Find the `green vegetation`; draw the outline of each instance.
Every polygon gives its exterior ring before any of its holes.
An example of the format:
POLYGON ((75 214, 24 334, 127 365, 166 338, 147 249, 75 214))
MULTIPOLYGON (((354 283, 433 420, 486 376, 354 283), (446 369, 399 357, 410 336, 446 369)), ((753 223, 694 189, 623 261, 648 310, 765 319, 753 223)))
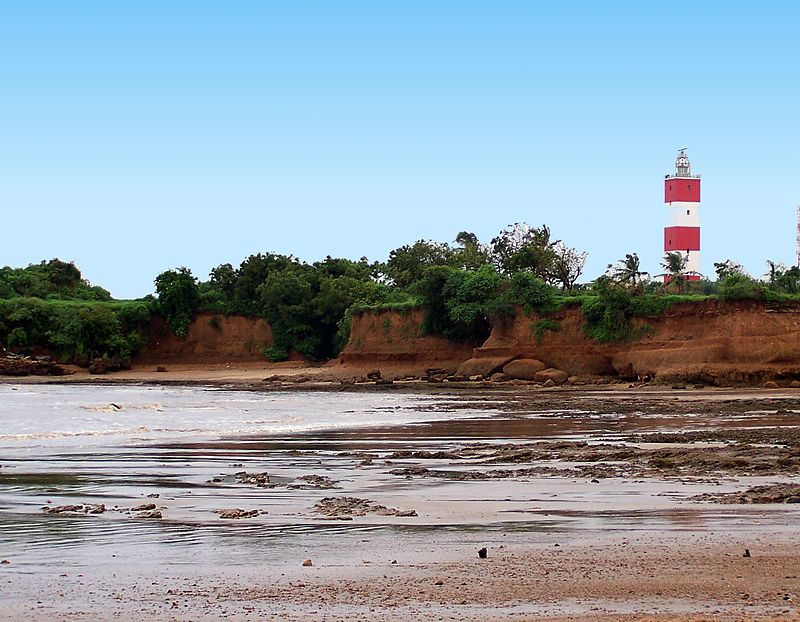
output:
POLYGON ((185 336, 189 325, 199 306, 199 293, 196 279, 192 275, 189 269, 183 267, 176 270, 169 270, 162 273, 155 279, 155 286, 158 298, 155 308, 162 314, 173 333, 179 336, 185 336))
MULTIPOLYGON (((732 259, 715 264, 716 280, 698 279, 686 272, 686 261, 680 253, 667 253, 662 264, 668 283, 654 280, 641 267, 637 253, 628 253, 590 284, 577 284, 587 255, 554 239, 548 226, 534 227, 519 223, 506 228, 485 245, 472 232, 460 231, 452 244, 420 240, 393 250, 385 263, 329 257, 310 264, 291 256, 268 253, 250 255, 237 267, 225 263, 211 270, 207 281, 199 281, 187 267, 164 271, 154 279, 156 296, 137 301, 113 301, 107 291, 84 280, 76 266, 55 259, 23 268, 0 268, 0 344, 20 352, 54 352, 63 359, 84 360, 99 356, 128 357, 135 353, 148 334, 151 313, 162 315, 172 333, 184 336, 198 311, 261 317, 270 322, 275 342, 262 352, 271 361, 285 360, 294 352, 316 361, 336 356, 349 340, 352 318, 366 312, 423 313, 422 332, 476 345, 487 338, 492 326, 510 320, 518 311, 532 317, 532 333, 539 342, 547 332, 561 329, 553 315, 566 305, 578 305, 584 315, 586 335, 601 342, 619 342, 639 338, 647 327, 636 318, 656 317, 676 303, 716 300, 720 304, 757 299, 772 304, 800 301, 800 269, 770 262, 764 280, 751 277, 732 259)), ((375 326, 389 339, 403 339, 418 335, 404 324, 395 332, 387 315, 375 326)), ((207 322, 212 329, 222 329, 217 314, 207 322)))
POLYGON ((146 301, 113 301, 101 302, 17 297, 0 301, 0 342, 19 352, 49 351, 65 362, 88 362, 95 357, 128 358, 136 353, 141 346, 142 336, 148 333, 151 312, 150 303, 146 301))
POLYGON ((101 287, 93 286, 86 280, 82 278, 81 271, 73 264, 53 259, 23 268, 16 268, 6 267, 0 268, 0 299, 21 298, 29 298, 75 300, 110 300, 111 296, 109 292, 101 287))

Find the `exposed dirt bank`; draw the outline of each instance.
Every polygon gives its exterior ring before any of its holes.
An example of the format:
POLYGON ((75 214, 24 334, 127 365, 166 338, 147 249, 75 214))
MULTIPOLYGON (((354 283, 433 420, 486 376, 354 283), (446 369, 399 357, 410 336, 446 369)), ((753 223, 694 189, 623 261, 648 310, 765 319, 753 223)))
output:
POLYGON ((584 321, 579 307, 568 307, 556 315, 557 329, 541 331, 536 340, 536 317, 527 317, 521 312, 513 321, 495 327, 486 343, 476 351, 476 356, 509 355, 534 358, 575 375, 619 375, 625 378, 650 377, 667 382, 701 382, 713 384, 743 383, 753 384, 772 379, 790 380, 800 378, 800 305, 768 306, 762 302, 708 302, 678 304, 659 316, 636 320, 635 326, 643 335, 640 339, 624 344, 602 344, 588 338, 584 331, 584 321))
MULTIPOLYGON (((751 301, 733 302, 706 301, 676 305, 657 317, 635 319, 635 331, 641 334, 641 338, 622 344, 598 343, 585 335, 583 314, 578 306, 568 306, 550 318, 546 329, 536 323, 542 318, 528 315, 518 308, 516 318, 495 325, 488 340, 470 354, 477 360, 493 359, 497 364, 482 365, 477 362, 473 367, 486 376, 501 370, 504 363, 516 358, 540 360, 547 367, 562 370, 572 377, 619 377, 630 380, 647 377, 663 383, 700 383, 716 385, 761 384, 770 379, 785 383, 800 379, 800 304, 771 305, 751 301)), ((401 367, 419 372, 430 366, 456 367, 470 356, 466 346, 423 334, 421 329, 422 311, 415 311, 402 314, 387 311, 378 313, 366 312, 354 318, 351 338, 341 357, 341 362, 350 367, 401 367)))
POLYGON ((339 359, 343 365, 356 370, 377 367, 398 373, 407 372, 419 375, 429 368, 455 369, 462 362, 472 355, 472 346, 468 344, 460 344, 441 337, 425 335, 422 328, 424 312, 418 309, 401 313, 392 311, 366 312, 352 316, 350 340, 341 354, 339 359))
POLYGON ((224 363, 235 361, 264 362, 265 358, 262 352, 263 348, 272 344, 272 332, 268 322, 260 318, 202 312, 190 323, 186 337, 179 337, 171 333, 163 319, 158 316, 153 316, 150 329, 150 339, 135 360, 136 364, 150 364, 158 362, 193 363, 209 362, 224 363))

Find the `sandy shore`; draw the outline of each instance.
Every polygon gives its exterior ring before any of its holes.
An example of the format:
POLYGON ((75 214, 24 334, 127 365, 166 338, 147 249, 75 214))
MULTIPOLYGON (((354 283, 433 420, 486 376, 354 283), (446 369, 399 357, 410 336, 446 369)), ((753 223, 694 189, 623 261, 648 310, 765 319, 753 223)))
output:
MULTIPOLYGON (((260 620, 794 620, 800 619, 800 505, 782 503, 722 505, 714 501, 759 485, 796 482, 800 466, 800 390, 629 388, 624 385, 546 389, 518 385, 455 387, 397 383, 388 387, 365 386, 377 396, 408 390, 430 394, 437 408, 461 419, 364 430, 175 443, 87 455, 63 468, 60 456, 48 458, 70 478, 110 469, 108 488, 84 487, 80 497, 53 498, 52 503, 76 502, 131 506, 155 496, 164 518, 154 523, 133 522, 112 511, 98 517, 42 516, 42 497, 23 498, 7 526, 42 539, 66 526, 99 545, 76 543, 35 556, 20 547, 0 569, 0 620, 260 620), (265 511, 219 527, 221 507, 265 511), (270 473, 270 486, 259 485, 258 473, 270 473)), ((102 384, 172 382, 273 392, 261 382, 274 368, 194 368, 155 374, 150 370, 111 374, 102 384)), ((292 395, 324 409, 324 398, 295 386, 292 395)), ((21 459, 12 475, 35 477, 36 465, 21 459)), ((9 517, 10 499, 0 509, 0 520, 9 517)), ((286 373, 318 373, 300 367, 286 373)))
POLYGON ((468 547, 440 562, 422 553, 418 559, 389 560, 384 549, 363 550, 362 559, 353 559, 347 551, 338 559, 278 575, 267 568, 221 568, 215 573, 188 573, 179 567, 164 575, 121 573, 124 579, 79 573, 56 577, 17 577, 15 589, 4 588, 3 620, 126 620, 137 619, 168 620, 527 620, 694 620, 799 620, 797 604, 800 591, 800 540, 799 536, 709 532, 700 534, 687 531, 675 534, 618 534, 588 543, 584 538, 567 536, 533 547, 498 544, 489 548, 487 559, 478 559, 476 548, 468 547), (36 604, 12 594, 26 595, 34 588, 39 598, 36 604), (751 558, 742 557, 745 547, 751 551, 751 558))

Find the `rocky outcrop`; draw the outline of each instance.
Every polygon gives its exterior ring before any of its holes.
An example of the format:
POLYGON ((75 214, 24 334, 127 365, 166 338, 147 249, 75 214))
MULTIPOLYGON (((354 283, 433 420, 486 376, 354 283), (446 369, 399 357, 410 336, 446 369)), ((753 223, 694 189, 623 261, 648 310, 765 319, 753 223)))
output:
POLYGON ((50 375, 55 376, 60 376, 68 373, 64 367, 56 363, 46 356, 34 357, 28 357, 4 352, 0 354, 0 375, 13 376, 19 377, 31 375, 46 376, 50 375))
POLYGON ((496 372, 503 370, 505 365, 513 359, 513 355, 507 355, 496 357, 483 357, 471 358, 461 364, 457 369, 456 376, 469 378, 476 376, 487 378, 491 376, 496 372))
POLYGON ((517 359, 511 361, 503 367, 503 373, 511 379, 528 380, 534 380, 537 373, 546 369, 547 367, 543 362, 536 359, 517 359))

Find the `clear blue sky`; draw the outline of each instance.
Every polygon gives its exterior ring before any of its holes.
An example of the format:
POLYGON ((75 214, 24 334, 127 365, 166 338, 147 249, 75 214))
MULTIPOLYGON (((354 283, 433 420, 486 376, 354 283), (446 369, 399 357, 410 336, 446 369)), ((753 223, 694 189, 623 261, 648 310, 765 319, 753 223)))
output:
POLYGON ((153 278, 164 269, 185 265, 203 279, 211 267, 261 251, 292 253, 310 262, 328 255, 385 259, 391 249, 421 238, 450 242, 460 230, 470 230, 486 241, 511 222, 548 223, 556 237, 590 253, 585 278, 593 278, 626 252, 639 252, 645 267, 657 273, 663 241, 663 176, 672 171, 677 148, 687 147, 695 171, 703 176, 702 232, 703 272, 713 274, 713 262, 732 257, 760 276, 767 258, 794 263, 796 206, 800 201, 800 2, 537 2, 531 1, 253 2, 86 2, 0 2, 0 265, 21 266, 52 257, 75 261, 88 278, 124 298, 151 293, 153 278))

